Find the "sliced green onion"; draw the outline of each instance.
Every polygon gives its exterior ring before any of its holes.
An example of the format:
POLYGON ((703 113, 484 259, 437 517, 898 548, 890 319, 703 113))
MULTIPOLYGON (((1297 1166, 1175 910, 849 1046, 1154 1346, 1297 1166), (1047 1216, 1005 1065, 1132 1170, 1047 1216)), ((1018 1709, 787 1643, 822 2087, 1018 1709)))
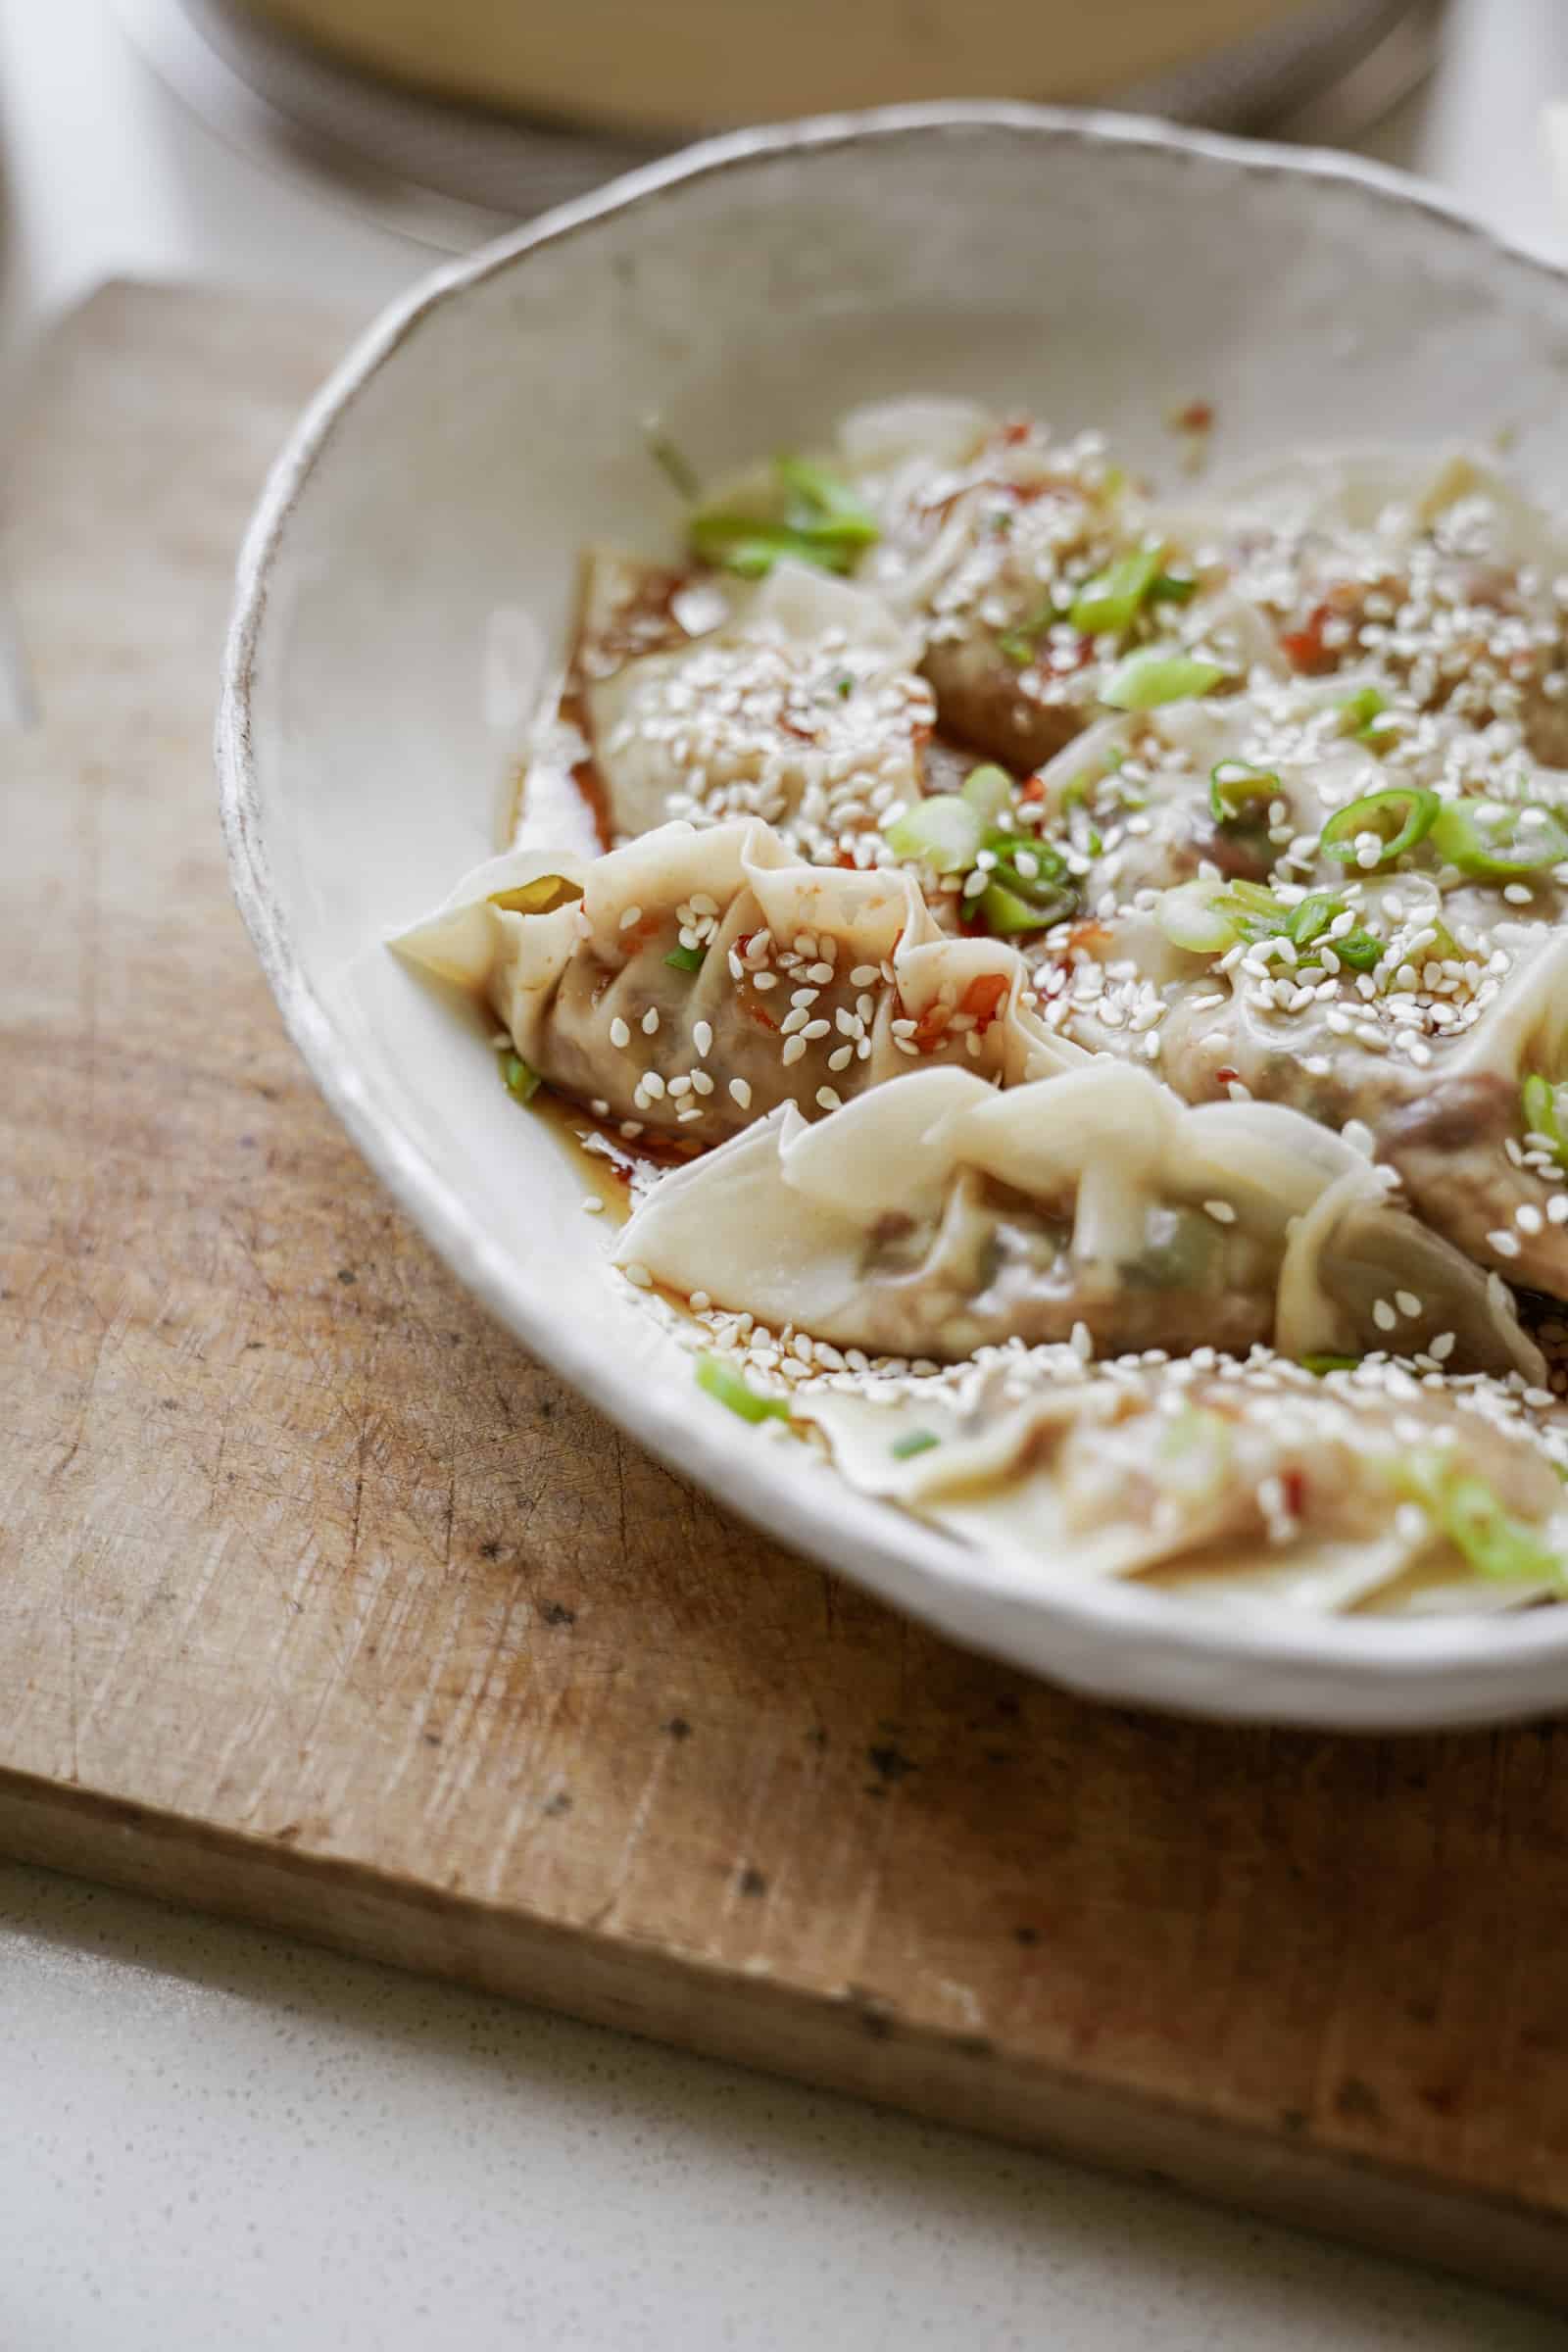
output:
POLYGON ((1563 1115, 1568 1089, 1555 1086, 1541 1074, 1532 1074, 1524 1080, 1521 1090, 1522 1116, 1526 1135, 1536 1137, 1548 1146, 1559 1163, 1568 1168, 1568 1133, 1564 1130, 1563 1115))
POLYGON ((917 1429, 908 1432, 894 1442, 889 1449, 895 1459, 907 1459, 940 1446, 941 1441, 934 1433, 923 1429, 917 1429))
POLYGON ((982 924, 995 936, 1004 937, 1039 931, 1049 927, 1057 917, 1055 913, 1045 907, 1027 901, 1004 884, 990 883, 979 898, 977 911, 982 924))
POLYGON ((526 1105, 537 1092, 542 1082, 540 1076, 514 1050, 504 1049, 497 1054, 501 1077, 508 1091, 519 1104, 526 1105))
POLYGON ((1199 879, 1161 891, 1154 909, 1156 926, 1174 945, 1192 954, 1221 955, 1236 943, 1238 935, 1234 920, 1223 905, 1226 895, 1223 883, 1199 879))
POLYGON ((1555 812, 1540 804, 1501 806, 1478 797, 1441 803, 1431 828, 1433 845, 1439 856, 1472 878, 1504 881, 1547 868, 1568 858, 1568 832, 1555 812))
POLYGON ((853 551, 823 543, 786 525, 770 523, 729 511, 711 511, 692 518, 689 535, 694 553, 705 562, 750 578, 765 576, 781 559, 790 558, 840 574, 853 568, 853 551))
POLYGON ((1011 806, 1014 789, 1012 777, 1000 766, 988 763, 972 770, 962 788, 962 799, 986 824, 994 824, 1002 811, 1011 806))
POLYGON ((752 514, 722 507, 700 509, 690 517, 689 534, 694 552, 705 561, 752 577, 764 575, 781 558, 790 557, 839 574, 853 569, 859 555, 881 535, 875 518, 848 485, 823 467, 796 457, 779 457, 773 469, 785 497, 782 516, 752 514))
POLYGON ((539 914, 554 911, 560 906, 579 901, 583 895, 582 886, 560 875, 544 875, 524 884, 490 894, 487 903, 503 910, 530 914, 539 914))
POLYGON ((1436 1448, 1421 1449, 1396 1468, 1396 1482, 1424 1508, 1436 1527, 1478 1574, 1494 1579, 1563 1582, 1564 1565, 1529 1523, 1509 1513, 1491 1485, 1477 1473, 1462 1469, 1436 1448))
POLYGON ((1038 639, 1045 630, 1064 616, 1064 611, 1049 598, 1029 617, 1001 633, 997 641, 999 650, 1011 662, 1019 666, 1028 666, 1036 658, 1038 639))
POLYGON ((984 841, 984 821, 967 800, 956 793, 925 797, 883 830, 897 858, 919 860, 940 874, 962 872, 972 868, 984 841))
POLYGON ((1198 581, 1192 576, 1161 572, 1154 578, 1148 592, 1147 602, 1153 604, 1168 602, 1184 605, 1197 593, 1198 581))
POLYGON ((1072 625, 1085 635, 1122 634, 1131 626, 1159 574, 1163 551, 1158 545, 1125 552, 1080 590, 1068 613, 1072 625))
POLYGON ((1204 696, 1231 674, 1218 663, 1190 655, 1165 653, 1156 647, 1146 647, 1128 655, 1117 664, 1101 690, 1101 701, 1111 708, 1135 711, 1145 710, 1174 701, 1204 696))
POLYGON ((1344 901, 1322 892, 1304 898, 1290 911, 1283 932, 1298 947, 1307 949, 1319 944, 1332 949, 1341 961, 1355 970, 1370 970, 1380 961, 1386 943, 1356 925, 1336 938, 1325 937, 1334 922, 1348 910, 1344 901))
POLYGON ((1298 1359, 1303 1368, 1321 1378, 1332 1372, 1355 1370, 1363 1359, 1353 1355, 1323 1352, 1305 1354, 1298 1359))
POLYGON ((775 460, 775 473, 797 503, 785 519, 796 527, 808 531, 830 531, 845 544, 865 548, 876 543, 881 534, 875 518, 850 485, 823 466, 798 457, 784 455, 775 460))
POLYGON ((675 443, 656 424, 650 423, 645 429, 645 442, 650 455, 663 473, 678 497, 688 505, 695 505, 701 497, 701 484, 695 469, 675 443))
POLYGON ((666 966, 688 973, 695 973, 701 969, 705 959, 706 950, 678 945, 662 958, 666 966))
POLYGON ((1281 793, 1281 779, 1275 771, 1250 766, 1237 760, 1218 761, 1210 770, 1208 801, 1213 820, 1221 826, 1255 820, 1281 793))
POLYGON ((995 877, 1028 901, 1052 906, 1064 898, 1076 899, 1077 893, 1065 858, 1054 844, 1035 834, 995 832, 987 835, 984 846, 995 861, 991 870, 995 877), (1022 865, 1026 857, 1030 867, 1022 865))
POLYGON ((695 1377, 699 1387, 745 1421, 755 1425, 769 1419, 791 1420, 790 1407, 783 1398, 762 1395, 753 1389, 742 1374, 722 1358, 706 1350, 698 1357, 695 1377))
POLYGON ((1361 835, 1374 835, 1382 845, 1374 867, 1363 870, 1379 870, 1395 863, 1399 857, 1416 848, 1434 829, 1444 806, 1435 792, 1414 786, 1392 786, 1361 796, 1336 811, 1324 826, 1319 839, 1320 852, 1344 863, 1360 863, 1358 845, 1361 835))
POLYGON ((1377 734, 1387 730, 1379 728, 1378 723, 1389 708, 1386 696, 1376 686, 1366 686, 1346 697, 1339 706, 1341 716, 1341 732, 1371 743, 1377 734))

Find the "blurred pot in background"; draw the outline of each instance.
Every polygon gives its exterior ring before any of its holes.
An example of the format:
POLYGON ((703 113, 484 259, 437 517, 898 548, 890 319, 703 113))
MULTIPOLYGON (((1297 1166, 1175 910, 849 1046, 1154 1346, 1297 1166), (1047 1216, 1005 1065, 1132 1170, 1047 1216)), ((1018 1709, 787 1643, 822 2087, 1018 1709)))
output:
POLYGON ((1432 13, 1405 0, 237 0, 244 13, 308 40, 341 60, 431 96, 663 140, 744 122, 892 101, 980 96, 1083 102, 1108 96, 1220 122, 1264 119, 1359 65, 1409 18, 1432 13))

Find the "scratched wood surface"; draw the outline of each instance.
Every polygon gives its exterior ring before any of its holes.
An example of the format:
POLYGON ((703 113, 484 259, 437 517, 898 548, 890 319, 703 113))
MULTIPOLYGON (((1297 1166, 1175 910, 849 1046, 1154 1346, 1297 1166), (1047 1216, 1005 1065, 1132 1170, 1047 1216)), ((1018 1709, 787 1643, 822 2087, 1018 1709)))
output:
POLYGON ((753 1535, 632 1447, 479 1314, 384 1198, 316 1097, 283 1037, 227 896, 207 748, 231 556, 268 456, 347 331, 339 318, 203 295, 120 288, 100 294, 48 347, 12 475, 5 544, 44 714, 38 731, 0 739, 5 812, 0 1006, 0 1847, 1127 2167, 1568 2296, 1568 1734, 1551 1728, 1388 1743, 1196 1727, 1089 1706, 962 1654, 753 1535))

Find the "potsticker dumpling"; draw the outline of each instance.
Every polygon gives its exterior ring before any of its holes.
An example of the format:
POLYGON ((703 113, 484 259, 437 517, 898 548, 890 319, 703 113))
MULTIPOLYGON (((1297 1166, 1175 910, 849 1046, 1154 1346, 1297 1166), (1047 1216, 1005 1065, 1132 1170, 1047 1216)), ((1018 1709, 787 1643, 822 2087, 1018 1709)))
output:
POLYGON ((1215 1369, 1117 1366, 1091 1376, 1063 1349, 996 1359, 963 1375, 961 1389, 935 1380, 887 1382, 876 1395, 821 1383, 794 1398, 796 1415, 819 1427, 842 1473, 860 1490, 896 1502, 979 1548, 989 1577, 1022 1590, 1112 1578, 1135 1579, 1222 1607, 1279 1601, 1317 1615, 1355 1609, 1406 1615, 1514 1607, 1560 1593, 1568 1571, 1568 1505, 1558 1465, 1565 1446, 1508 1388, 1435 1392, 1387 1365, 1318 1378, 1280 1360, 1215 1369))
POLYGON ((773 825, 793 847, 815 862, 872 864, 888 858, 878 823, 888 808, 918 797, 935 711, 930 688, 915 672, 920 653, 918 634, 864 590, 798 563, 781 562, 758 584, 730 580, 710 590, 727 616, 701 635, 628 661, 583 684, 581 700, 616 835, 632 837, 677 816, 701 824, 753 815, 773 825))
POLYGON ((504 1024, 524 1063, 554 1088, 622 1127, 695 1151, 710 1148, 785 1102, 812 1118, 887 1079, 947 1061, 1009 1083, 1071 1066, 1084 1056, 1047 1032, 1019 1001, 1024 975, 1018 956, 997 940, 949 938, 938 930, 909 875, 803 865, 763 824, 741 822, 701 831, 673 822, 595 860, 513 851, 467 877, 441 910, 391 943, 405 959, 481 999, 504 1024))
POLYGON ((1498 1287, 1390 1200, 1376 1170, 1347 1142, 1278 1106, 1219 1104, 1194 1110, 1139 1070, 1102 1062, 999 1093, 961 1066, 933 1069, 852 1104, 809 1129, 789 1104, 700 1165, 667 1175, 642 1203, 619 1237, 614 1257, 675 1290, 870 1353, 952 1362, 998 1342, 1081 1339, 1099 1354, 1270 1345, 1289 1354, 1438 1351, 1455 1369, 1544 1371, 1498 1287))
MULTIPOLYGON (((1312 950, 1283 963, 1265 940, 1226 972, 1173 953, 1147 917, 1134 914, 1104 926, 1106 957, 1141 969, 1135 989, 1160 992, 1160 1069, 1177 1094, 1200 1104, 1241 1086, 1258 1100, 1293 1107, 1336 1130, 1355 1120, 1367 1130, 1375 1156, 1396 1172, 1417 1214, 1484 1268, 1560 1298, 1568 1298, 1568 1193, 1560 1138, 1532 1133, 1523 1082, 1536 1075, 1555 1085, 1568 1063, 1568 937, 1559 931, 1501 923, 1485 949, 1448 961, 1443 1004, 1452 1011, 1446 1028, 1428 1027, 1415 1010, 1411 983, 1433 954, 1420 944, 1443 915, 1407 877, 1397 887, 1405 911, 1385 967, 1401 967, 1400 936, 1411 941, 1405 979, 1360 995, 1348 967, 1328 975, 1312 950)), ((1080 966, 1054 1010, 1066 1034, 1091 1051, 1126 1052, 1124 990, 1089 986, 1090 967, 1080 966)))

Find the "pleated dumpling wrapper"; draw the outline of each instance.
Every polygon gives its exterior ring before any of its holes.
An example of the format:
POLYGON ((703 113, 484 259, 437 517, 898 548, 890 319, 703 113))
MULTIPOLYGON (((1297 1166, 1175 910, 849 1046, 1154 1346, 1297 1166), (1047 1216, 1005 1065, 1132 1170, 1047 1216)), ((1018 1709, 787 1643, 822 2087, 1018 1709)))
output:
POLYGON ((470 873, 442 909, 391 943, 406 959, 482 1000, 504 1025, 527 1067, 562 1093, 604 1116, 693 1152, 716 1145, 786 1102, 812 1119, 889 1079, 947 1062, 1012 1084, 1075 1065, 1083 1054, 1054 1037, 1020 1000, 1026 974, 1017 954, 1000 941, 944 934, 908 874, 806 865, 763 824, 744 821, 701 831, 675 821, 594 860, 531 850, 512 852, 470 873))
POLYGON ((1191 1109, 1152 1078, 1128 1066, 1102 1062, 1000 1093, 962 1067, 932 1068, 808 1128, 787 1103, 718 1154, 662 1180, 620 1234, 614 1256, 673 1290, 870 1353, 952 1362, 1007 1339, 1033 1344, 1074 1339, 1097 1354, 1217 1348, 1239 1355, 1259 1343, 1291 1355, 1431 1349, 1452 1369, 1544 1373, 1504 1291, 1391 1200, 1381 1175, 1352 1145, 1280 1106, 1224 1102, 1191 1109))

